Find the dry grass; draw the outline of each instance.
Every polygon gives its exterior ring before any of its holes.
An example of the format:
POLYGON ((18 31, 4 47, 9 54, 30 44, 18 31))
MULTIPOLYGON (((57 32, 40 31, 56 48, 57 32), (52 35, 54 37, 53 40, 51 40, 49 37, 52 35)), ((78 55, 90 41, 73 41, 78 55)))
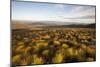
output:
POLYGON ((95 48, 96 42, 96 36, 95 29, 79 29, 75 28, 77 29, 67 28, 69 29, 61 29, 63 30, 56 29, 50 30, 52 29, 44 30, 13 30, 12 33, 12 64, 15 65, 28 65, 43 64, 60 63, 74 62, 78 62, 95 61, 96 59, 95 60, 96 54, 96 46, 95 48))

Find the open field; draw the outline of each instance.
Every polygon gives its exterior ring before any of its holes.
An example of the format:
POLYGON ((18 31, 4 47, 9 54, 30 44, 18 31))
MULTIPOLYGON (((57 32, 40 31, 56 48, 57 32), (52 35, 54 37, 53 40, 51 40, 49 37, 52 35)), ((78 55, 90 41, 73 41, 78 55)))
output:
POLYGON ((96 6, 94 5, 80 5, 57 3, 49 3, 31 2, 25 2, 21 1, 21 2, 13 0, 11 3, 12 4, 11 15, 11 62, 13 67, 25 65, 28 66, 32 65, 51 64, 69 63, 80 62, 89 62, 96 61, 96 6))
POLYGON ((43 64, 47 64, 64 63, 81 62, 88 62, 95 61, 96 59, 96 31, 93 27, 92 29, 90 28, 49 28, 47 29, 43 29, 39 30, 41 29, 36 30, 22 29, 12 29, 12 61, 13 65, 30 65, 43 64))

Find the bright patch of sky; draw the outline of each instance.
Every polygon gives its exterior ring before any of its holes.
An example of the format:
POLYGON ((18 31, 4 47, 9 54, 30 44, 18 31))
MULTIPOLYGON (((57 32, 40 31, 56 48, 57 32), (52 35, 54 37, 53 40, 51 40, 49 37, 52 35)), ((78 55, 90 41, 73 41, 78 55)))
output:
POLYGON ((84 5, 86 6, 80 5, 76 5, 62 4, 58 4, 46 3, 30 2, 24 2, 12 1, 12 20, 28 21, 56 21, 67 22, 65 23, 70 22, 85 23, 95 23, 95 6, 91 6, 87 5, 88 6, 84 5))

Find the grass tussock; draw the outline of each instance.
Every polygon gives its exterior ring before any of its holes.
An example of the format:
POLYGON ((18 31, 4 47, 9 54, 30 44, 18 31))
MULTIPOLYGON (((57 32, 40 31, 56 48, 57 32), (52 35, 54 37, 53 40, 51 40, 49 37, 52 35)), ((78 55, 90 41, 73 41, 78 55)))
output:
POLYGON ((95 44, 96 46, 95 42, 96 44, 95 30, 93 30, 87 29, 89 30, 81 29, 69 29, 59 30, 53 29, 55 30, 13 30, 12 33, 12 64, 15 65, 29 65, 44 64, 61 63, 65 63, 80 62, 93 61, 97 60, 95 59, 96 55, 96 49, 95 44))

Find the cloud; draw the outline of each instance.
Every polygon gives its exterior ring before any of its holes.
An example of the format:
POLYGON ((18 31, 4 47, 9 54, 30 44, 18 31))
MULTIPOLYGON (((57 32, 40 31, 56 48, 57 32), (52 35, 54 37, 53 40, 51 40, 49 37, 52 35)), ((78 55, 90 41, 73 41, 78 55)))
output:
POLYGON ((68 22, 72 22, 85 23, 95 23, 95 7, 87 6, 74 6, 76 7, 72 7, 69 13, 64 14, 66 15, 58 16, 57 15, 56 20, 59 20, 60 22, 60 20, 68 22))
POLYGON ((76 6, 72 8, 69 13, 67 13, 65 17, 63 15, 62 18, 67 19, 95 19, 95 8, 90 6, 76 6))
POLYGON ((28 3, 20 2, 22 3, 17 2, 16 4, 13 4, 13 8, 14 8, 12 12, 13 16, 12 15, 12 19, 24 20, 22 19, 26 20, 30 20, 35 21, 35 20, 39 21, 37 20, 42 21, 57 21, 72 22, 86 23, 90 23, 95 22, 95 7, 91 6, 86 6, 76 5, 72 5, 58 4, 47 4, 45 5, 47 6, 43 6, 46 4, 44 4, 37 3, 33 5, 32 3, 28 3), (35 8, 30 8, 30 6, 33 7, 35 8), (25 5, 24 7, 22 6, 25 5), (19 8, 17 7, 20 6, 19 8), (41 8, 42 5, 42 10, 41 8))
POLYGON ((95 17, 95 15, 87 15, 85 16, 77 17, 75 18, 86 19, 94 19, 95 17))
POLYGON ((62 17, 65 19, 95 19, 95 15, 87 15, 83 16, 75 17, 70 18, 66 18, 62 17))

